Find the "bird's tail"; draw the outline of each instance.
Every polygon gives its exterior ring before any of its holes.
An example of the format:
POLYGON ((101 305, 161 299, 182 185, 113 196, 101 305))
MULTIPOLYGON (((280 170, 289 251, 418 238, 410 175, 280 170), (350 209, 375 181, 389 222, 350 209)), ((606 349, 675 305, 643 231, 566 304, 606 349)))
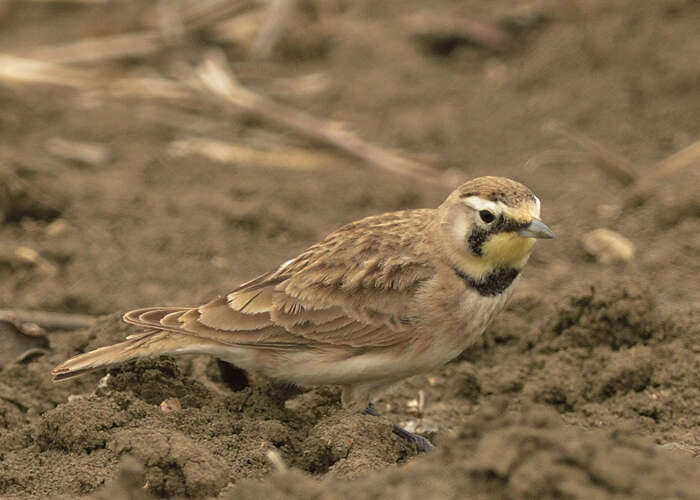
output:
POLYGON ((70 358, 56 367, 52 370, 53 380, 58 381, 68 379, 104 367, 116 365, 136 358, 154 356, 171 353, 177 350, 187 347, 190 343, 187 335, 180 335, 167 331, 152 331, 129 336, 124 342, 101 348, 70 358))

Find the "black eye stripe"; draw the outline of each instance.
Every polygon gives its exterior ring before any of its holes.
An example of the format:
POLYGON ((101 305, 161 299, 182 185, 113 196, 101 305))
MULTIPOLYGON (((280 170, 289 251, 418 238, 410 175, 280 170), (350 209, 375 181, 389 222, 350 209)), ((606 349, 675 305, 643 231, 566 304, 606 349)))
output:
POLYGON ((530 225, 530 222, 515 221, 515 220, 507 218, 501 214, 498 219, 489 230, 492 234, 500 232, 514 232, 527 227, 530 225))
POLYGON ((467 243, 472 253, 478 256, 483 256, 483 244, 490 239, 493 234, 508 232, 515 232, 529 226, 530 222, 521 222, 506 218, 502 213, 495 222, 491 224, 488 229, 481 227, 474 227, 467 238, 467 243))
POLYGON ((467 243, 471 251, 476 255, 481 256, 483 253, 483 245, 490 237, 490 232, 485 230, 480 227, 475 227, 469 235, 468 234, 467 243))
POLYGON ((502 231, 512 232, 516 232, 522 229, 524 229, 530 226, 530 222, 526 222, 510 221, 510 224, 506 225, 504 230, 503 228, 502 231))

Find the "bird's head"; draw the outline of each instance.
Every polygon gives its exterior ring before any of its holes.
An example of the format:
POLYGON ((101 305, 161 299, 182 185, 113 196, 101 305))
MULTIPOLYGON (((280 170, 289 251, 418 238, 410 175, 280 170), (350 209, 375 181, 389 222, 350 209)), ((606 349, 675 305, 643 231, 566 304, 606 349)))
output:
POLYGON ((457 271, 476 281, 492 272, 503 269, 520 271, 527 261, 537 238, 553 238, 554 234, 540 219, 540 201, 529 188, 511 179, 489 176, 472 179, 453 191, 439 209, 440 226, 447 243, 447 252, 457 271))

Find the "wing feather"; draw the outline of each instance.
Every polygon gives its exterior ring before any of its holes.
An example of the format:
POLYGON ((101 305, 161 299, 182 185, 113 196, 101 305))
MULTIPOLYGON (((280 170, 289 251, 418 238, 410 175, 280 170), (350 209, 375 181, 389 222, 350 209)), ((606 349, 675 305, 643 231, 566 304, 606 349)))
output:
POLYGON ((183 321, 196 320, 208 327, 221 330, 236 331, 249 331, 258 330, 272 325, 269 314, 265 313, 260 313, 252 314, 238 311, 229 305, 225 298, 220 297, 203 306, 192 310, 183 316, 183 321))
POLYGON ((402 342, 413 336, 411 299, 424 283, 434 275, 429 256, 418 253, 417 248, 430 248, 426 245, 416 245, 415 237, 429 234, 434 212, 430 210, 413 210, 367 218, 342 228, 272 272, 264 274, 240 286, 224 297, 219 297, 197 308, 153 308, 131 311, 125 315, 125 321, 145 327, 163 329, 205 338, 230 345, 244 345, 259 348, 283 348, 296 349, 325 344, 359 347, 384 347, 402 342))

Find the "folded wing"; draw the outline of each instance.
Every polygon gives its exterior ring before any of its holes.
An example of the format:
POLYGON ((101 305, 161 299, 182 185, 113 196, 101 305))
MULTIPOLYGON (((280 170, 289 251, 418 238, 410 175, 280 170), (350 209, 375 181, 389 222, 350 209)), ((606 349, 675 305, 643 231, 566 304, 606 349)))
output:
POLYGON ((342 228, 274 271, 263 275, 239 287, 224 297, 219 297, 197 308, 149 308, 132 311, 124 316, 125 321, 139 326, 195 336, 225 344, 267 348, 299 349, 324 344, 358 347, 384 347, 407 341, 413 334, 414 317, 411 310, 412 297, 424 282, 433 275, 433 271, 426 263, 430 260, 416 254, 416 244, 405 236, 407 232, 415 237, 417 226, 426 225, 430 219, 430 211, 414 210, 367 218, 342 228))

